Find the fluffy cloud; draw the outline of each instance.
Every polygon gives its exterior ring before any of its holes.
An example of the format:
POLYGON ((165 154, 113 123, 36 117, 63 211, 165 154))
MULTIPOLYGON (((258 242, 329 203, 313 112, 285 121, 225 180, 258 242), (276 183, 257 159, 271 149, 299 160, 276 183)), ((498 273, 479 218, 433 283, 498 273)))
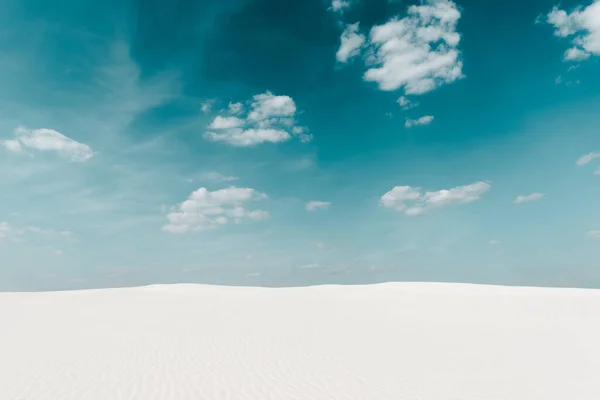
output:
POLYGON ((537 201, 543 198, 545 194, 541 193, 531 193, 533 194, 525 195, 518 195, 514 202, 515 204, 519 204, 527 202, 537 201))
POLYGON ((341 43, 339 48, 336 54, 336 58, 338 62, 344 63, 348 62, 349 59, 359 54, 359 51, 365 42, 365 36, 359 33, 358 34, 359 24, 358 22, 354 24, 348 24, 345 29, 341 36, 341 43))
POLYGON ((6 149, 15 152, 21 152, 26 149, 44 152, 55 152, 73 162, 83 162, 92 158, 94 154, 91 148, 87 145, 76 141, 52 129, 28 129, 24 127, 19 127, 14 130, 15 139, 8 140, 0 142, 6 149))
POLYGON ((459 186, 454 188, 422 193, 421 188, 406 186, 396 186, 382 196, 379 202, 382 206, 400 211, 410 216, 419 215, 431 209, 453 204, 469 203, 480 199, 483 194, 490 190, 491 185, 485 182, 480 181, 469 185, 459 186))
POLYGON ((405 126, 406 128, 410 128, 414 126, 428 125, 429 124, 434 120, 434 117, 430 115, 426 115, 421 117, 417 119, 407 119, 405 122, 405 126))
POLYGON ((579 158, 576 162, 577 166, 582 166, 587 164, 597 158, 600 158, 600 153, 596 153, 592 152, 584 155, 579 158))
POLYGON ((459 48, 460 36, 455 30, 461 14, 454 3, 448 0, 426 0, 424 5, 413 5, 408 8, 408 15, 402 19, 394 18, 384 24, 372 28, 368 44, 370 55, 367 59, 367 64, 371 66, 364 74, 364 80, 377 82, 381 90, 390 91, 403 88, 405 93, 418 95, 428 92, 444 84, 452 82, 463 77, 459 48))
POLYGON ((592 230, 587 232, 587 236, 593 239, 600 239, 600 230, 592 230))
POLYGON ((328 209, 331 203, 330 202, 320 201, 310 201, 305 205, 305 209, 308 211, 316 211, 320 209, 328 209))
POLYGON ((251 146, 269 142, 276 143, 287 141, 293 136, 298 137, 303 143, 311 140, 312 136, 307 133, 307 128, 296 124, 295 116, 297 111, 296 105, 292 98, 288 96, 275 95, 270 92, 255 95, 249 103, 249 111, 243 116, 245 108, 242 103, 230 103, 228 107, 228 115, 215 117, 208 127, 210 130, 205 133, 205 139, 216 142, 221 142, 240 147, 251 146))
POLYGON ((162 228, 166 231, 173 233, 184 233, 218 228, 230 222, 240 223, 244 220, 261 220, 268 217, 268 212, 260 210, 249 210, 244 207, 247 202, 265 199, 266 195, 251 188, 244 188, 232 187, 211 191, 203 187, 189 194, 188 199, 173 207, 167 217, 168 223, 162 228))
POLYGON ((584 8, 580 6, 576 8, 570 13, 555 6, 546 16, 543 20, 554 27, 554 32, 555 36, 566 38, 573 36, 572 42, 573 46, 564 53, 564 61, 579 61, 587 59, 592 55, 600 55, 600 0, 596 0, 591 4, 584 8))

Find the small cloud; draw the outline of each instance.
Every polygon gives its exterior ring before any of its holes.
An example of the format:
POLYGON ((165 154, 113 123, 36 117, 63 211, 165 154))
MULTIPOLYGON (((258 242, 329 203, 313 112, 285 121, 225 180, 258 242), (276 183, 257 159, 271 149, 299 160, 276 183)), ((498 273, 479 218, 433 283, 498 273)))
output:
POLYGON ((340 46, 336 54, 336 58, 338 62, 345 63, 355 56, 359 54, 360 49, 365 42, 365 38, 363 34, 358 33, 359 27, 359 22, 347 25, 340 38, 341 42, 340 46))
POLYGON ((416 107, 420 104, 418 102, 414 102, 410 100, 406 97, 404 96, 400 96, 397 100, 398 105, 400 106, 402 110, 408 110, 412 108, 416 107))
POLYGON ((24 231, 17 229, 13 228, 8 222, 0 222, 0 243, 4 240, 14 241, 18 241, 18 236, 22 235, 24 231))
POLYGON ((417 119, 407 119, 405 123, 405 128, 410 128, 414 126, 421 126, 430 124, 434 119, 434 117, 430 115, 426 115, 421 117, 417 119))
POLYGON ((587 236, 592 239, 600 239, 600 230, 591 230, 587 232, 587 236))
POLYGON ((588 231, 587 236, 591 239, 600 239, 600 230, 595 230, 591 231, 588 231))
POLYGON ((308 264, 300 266, 299 268, 304 269, 313 269, 320 268, 320 265, 315 263, 311 264, 308 264))
POLYGON ((14 129, 15 139, 8 140, 1 142, 4 147, 9 150, 15 152, 21 152, 25 149, 35 150, 41 152, 55 152, 73 162, 83 162, 88 160, 93 157, 94 153, 88 145, 78 142, 52 129, 29 129, 21 126, 14 129))
POLYGON ((379 202, 382 206, 403 212, 406 216, 415 216, 420 215, 431 209, 454 204, 466 204, 480 199, 482 195, 491 189, 491 184, 479 181, 469 185, 454 187, 454 188, 422 193, 421 188, 408 186, 396 186, 382 196, 379 202))
POLYGON ((515 204, 519 204, 529 202, 537 201, 543 198, 545 194, 541 193, 531 193, 533 194, 525 195, 519 195, 514 201, 515 204))
POLYGON ((562 76, 558 76, 555 80, 555 84, 557 84, 557 85, 562 83, 563 79, 562 80, 562 76))
POLYGON ((580 49, 576 47, 572 47, 565 51, 564 58, 565 61, 582 61, 587 59, 590 57, 590 53, 587 52, 580 49))
POLYGON ((577 166, 582 166, 587 164, 597 158, 600 158, 600 153, 591 152, 580 157, 576 162, 577 166))
POLYGON ((492 245, 496 245, 501 243, 499 242, 501 241, 497 240, 493 239, 495 240, 490 240, 490 242, 488 242, 492 245))
POLYGON ((350 6, 350 4, 348 1, 342 0, 332 0, 332 1, 330 9, 331 10, 335 12, 342 11, 346 8, 350 6))
POLYGON ((208 113, 212 110, 213 104, 214 106, 215 100, 214 99, 210 99, 201 103, 201 111, 204 113, 208 113))
POLYGON ((243 103, 239 102, 235 102, 235 103, 230 102, 228 105, 228 109, 229 113, 233 114, 237 114, 235 115, 242 113, 244 109, 244 107, 243 103))
POLYGON ((54 250, 53 249, 52 254, 55 256, 59 257, 63 255, 65 253, 61 250, 54 250))
POLYGON ((240 179, 236 176, 231 176, 222 174, 218 172, 212 171, 208 172, 205 172, 200 175, 200 180, 206 181, 225 182, 229 182, 234 181, 240 179))
POLYGON ((327 209, 329 208, 331 203, 330 202, 320 201, 310 201, 305 205, 305 209, 308 211, 316 211, 322 209, 327 209))

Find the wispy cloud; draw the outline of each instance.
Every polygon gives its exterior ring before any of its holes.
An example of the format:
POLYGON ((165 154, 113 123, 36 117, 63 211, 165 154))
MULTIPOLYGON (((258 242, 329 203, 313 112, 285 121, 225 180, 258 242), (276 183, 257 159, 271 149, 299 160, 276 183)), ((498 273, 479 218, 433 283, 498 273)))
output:
POLYGON ((1 142, 7 150, 20 153, 27 149, 42 152, 54 152, 67 159, 74 162, 83 162, 89 160, 94 154, 91 148, 87 145, 74 140, 52 129, 28 129, 22 126, 15 129, 15 138, 1 142))
POLYGON ((576 162, 577 166, 581 166, 585 165, 598 158, 600 158, 600 153, 591 152, 580 157, 576 162))
POLYGON ((310 202, 306 203, 305 208, 308 211, 315 211, 329 208, 331 204, 330 202, 322 201, 308 201, 310 202))
POLYGON ((537 201, 541 200, 544 196, 544 194, 542 193, 531 193, 533 194, 525 195, 519 195, 514 201, 515 204, 519 204, 529 202, 537 201))
POLYGON ((591 230, 587 232, 587 236, 590 238, 595 239, 600 239, 600 230, 591 230))
POLYGON ((491 184, 484 182, 475 182, 473 184, 435 191, 422 192, 421 188, 408 186, 396 186, 382 196, 380 200, 380 204, 385 207, 400 211, 409 216, 413 216, 422 214, 428 210, 454 204, 463 204, 472 202, 480 199, 482 195, 491 189, 491 184))

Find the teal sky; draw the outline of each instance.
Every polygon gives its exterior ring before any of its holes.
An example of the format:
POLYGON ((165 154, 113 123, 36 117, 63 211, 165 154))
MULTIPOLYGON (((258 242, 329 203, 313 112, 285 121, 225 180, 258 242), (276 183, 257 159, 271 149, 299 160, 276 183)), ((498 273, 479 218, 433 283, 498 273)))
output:
POLYGON ((185 282, 275 286, 392 281, 452 281, 499 284, 600 287, 600 1, 378 0, 269 0, 79 1, 3 0, 0 11, 0 291, 47 290, 185 282))

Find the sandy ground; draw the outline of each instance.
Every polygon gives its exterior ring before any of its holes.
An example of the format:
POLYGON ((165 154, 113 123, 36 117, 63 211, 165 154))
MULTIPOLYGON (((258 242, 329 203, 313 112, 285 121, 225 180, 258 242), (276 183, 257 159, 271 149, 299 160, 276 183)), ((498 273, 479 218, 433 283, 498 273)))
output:
POLYGON ((331 286, 279 289, 222 287, 197 285, 176 285, 123 289, 44 293, 0 293, 0 400, 200 400, 225 399, 264 400, 388 400, 535 400, 600 400, 600 290, 518 288, 449 284, 394 283, 368 286, 331 286))

